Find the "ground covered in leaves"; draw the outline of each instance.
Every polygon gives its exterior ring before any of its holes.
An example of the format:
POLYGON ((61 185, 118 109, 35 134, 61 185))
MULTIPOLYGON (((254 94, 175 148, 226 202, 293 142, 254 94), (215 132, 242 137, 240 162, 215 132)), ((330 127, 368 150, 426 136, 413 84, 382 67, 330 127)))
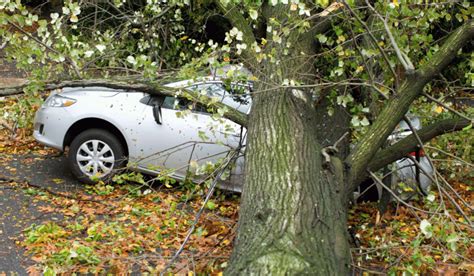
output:
MULTIPOLYGON (((428 197, 410 201, 410 206, 406 206, 400 203, 392 202, 387 212, 381 217, 376 203, 363 203, 351 208, 349 218, 349 228, 355 239, 355 246, 352 250, 353 263, 354 267, 366 272, 375 274, 386 273, 393 274, 406 271, 410 275, 419 273, 433 275, 474 275, 474 234, 472 226, 467 223, 465 218, 459 214, 452 204, 440 199, 439 193, 434 192, 428 197)), ((472 221, 473 217, 472 208, 474 197, 471 186, 458 182, 451 182, 452 185, 471 207, 465 206, 458 199, 457 203, 464 208, 472 221)))
MULTIPOLYGON (((141 272, 156 273, 162 271, 181 245, 195 219, 196 212, 202 207, 204 190, 195 189, 191 191, 178 186, 168 188, 159 183, 147 182, 147 184, 127 183, 111 185, 101 184, 94 186, 84 186, 82 190, 71 192, 59 192, 39 187, 32 181, 27 182, 14 177, 8 182, 3 175, 2 186, 7 186, 30 197, 32 202, 37 202, 39 211, 45 214, 53 214, 60 218, 26 226, 16 240, 16 245, 25 249, 25 255, 35 263, 27 268, 29 274, 56 273, 141 272)), ((180 256, 169 269, 176 273, 186 273, 190 271, 212 273, 222 271, 231 252, 238 212, 238 196, 226 194, 219 193, 204 206, 204 211, 194 232, 180 256)), ((3 164, 8 164, 10 157, 19 154, 35 153, 39 156, 55 155, 57 152, 45 149, 26 136, 12 139, 7 130, 1 130, 0 135, 0 157, 3 164)), ((15 167, 6 165, 5 170, 15 173, 15 167)), ((27 162, 41 162, 41 158, 31 160, 27 162)), ((57 184, 61 183, 63 179, 53 179, 57 184)))
MULTIPOLYGON (((51 204, 41 211, 46 212, 58 212, 64 215, 63 221, 53 221, 38 225, 32 225, 25 230, 21 238, 21 244, 38 264, 29 268, 29 272, 42 271, 47 267, 57 272, 113 272, 137 271, 155 273, 162 271, 170 259, 182 243, 193 221, 196 210, 200 208, 201 200, 183 201, 183 192, 170 189, 139 194, 135 187, 126 186, 113 188, 104 186, 109 191, 104 195, 75 195, 76 199, 54 196, 39 192, 33 195, 36 199, 47 201, 51 204)), ((228 199, 216 203, 208 204, 207 209, 180 258, 173 266, 172 271, 177 272, 197 271, 210 272, 221 270, 230 253, 238 207, 236 200, 228 199)))
MULTIPOLYGON (((49 273, 95 273, 142 272, 157 273, 163 270, 184 241, 198 211, 202 207, 205 189, 192 192, 179 186, 169 188, 159 184, 141 185, 134 183, 107 185, 87 186, 80 192, 70 193, 66 192, 58 193, 35 187, 18 181, 1 184, 13 186, 36 202, 42 202, 39 211, 48 214, 59 214, 61 218, 27 226, 16 239, 16 244, 25 250, 25 255, 35 263, 26 269, 30 274, 49 273)), ((381 216, 375 203, 364 203, 351 207, 349 225, 353 238, 354 247, 352 251, 354 267, 368 273, 384 273, 405 271, 449 275, 474 273, 474 250, 472 229, 450 202, 441 203, 439 194, 434 191, 430 197, 409 201, 410 205, 426 211, 420 211, 392 201, 387 212, 381 216), (423 219, 430 222, 429 228, 422 229, 420 224, 423 219)), ((218 193, 206 206, 203 214, 179 258, 173 264, 169 270, 175 273, 219 273, 226 267, 235 235, 239 201, 238 196, 218 193)), ((14 153, 36 152, 45 156, 57 154, 42 147, 26 136, 20 139, 10 139, 7 131, 3 129, 0 141, 0 151, 4 163, 6 157, 14 153)), ((471 185, 459 182, 452 182, 453 188, 469 203, 474 202, 471 185)), ((468 207, 458 200, 460 206, 468 207)))

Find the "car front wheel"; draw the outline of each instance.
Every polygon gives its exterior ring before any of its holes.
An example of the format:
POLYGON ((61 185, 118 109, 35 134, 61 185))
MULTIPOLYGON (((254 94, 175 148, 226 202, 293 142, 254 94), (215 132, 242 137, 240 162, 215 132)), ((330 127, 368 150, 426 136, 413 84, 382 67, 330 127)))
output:
POLYGON ((88 184, 94 184, 99 180, 106 181, 110 180, 117 171, 125 165, 126 159, 122 145, 115 135, 107 131, 99 129, 89 129, 79 134, 72 142, 69 149, 68 161, 73 174, 82 182, 88 184))

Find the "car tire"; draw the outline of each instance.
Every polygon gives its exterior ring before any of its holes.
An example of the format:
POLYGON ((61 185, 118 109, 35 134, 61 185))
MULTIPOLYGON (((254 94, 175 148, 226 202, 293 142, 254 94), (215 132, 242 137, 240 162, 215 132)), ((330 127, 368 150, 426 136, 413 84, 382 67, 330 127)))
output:
POLYGON ((110 181, 120 168, 124 167, 126 163, 126 158, 123 147, 118 138, 113 134, 107 131, 100 129, 89 129, 81 133, 74 138, 69 147, 68 160, 69 165, 74 176, 82 182, 86 184, 94 184, 100 181, 110 181))
POLYGON ((378 189, 377 186, 372 179, 367 179, 361 183, 358 188, 358 192, 357 201, 358 203, 367 202, 375 202, 379 200, 381 195, 380 194, 378 189))

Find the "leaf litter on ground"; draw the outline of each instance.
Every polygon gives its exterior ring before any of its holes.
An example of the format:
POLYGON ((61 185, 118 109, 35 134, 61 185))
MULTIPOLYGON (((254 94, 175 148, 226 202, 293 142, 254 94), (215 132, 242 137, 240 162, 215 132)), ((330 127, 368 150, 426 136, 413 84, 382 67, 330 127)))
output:
MULTIPOLYGON (((64 219, 48 221, 28 227, 18 239, 18 246, 23 246, 27 254, 36 264, 27 268, 30 274, 50 272, 70 274, 75 272, 84 273, 122 273, 126 271, 157 273, 161 271, 182 243, 197 211, 202 206, 203 196, 194 196, 192 200, 184 201, 189 191, 165 187, 138 195, 129 191, 137 189, 127 184, 119 185, 91 187, 80 193, 59 195, 49 194, 31 187, 22 186, 34 200, 46 203, 38 207, 42 213, 61 213, 64 219)), ((447 215, 430 216, 391 201, 387 212, 380 217, 376 203, 363 203, 351 207, 349 211, 349 228, 357 242, 352 251, 354 268, 369 274, 373 272, 395 274, 404 271, 436 275, 468 275, 474 273, 474 236, 472 230, 449 202, 445 202, 447 215), (433 236, 428 239, 420 229, 420 220, 431 220, 433 236)), ((232 249, 238 215, 239 201, 237 197, 221 196, 209 203, 196 229, 182 254, 170 271, 178 274, 194 273, 217 274, 225 269, 232 249)), ((57 154, 57 151, 48 149, 38 144, 28 135, 21 133, 14 140, 7 129, 0 129, 0 162, 6 163, 18 154, 34 154, 35 157, 25 158, 24 162, 33 163, 57 154)), ((454 189, 469 203, 474 202, 471 185, 464 182, 450 181, 454 189)), ((414 206, 427 210, 434 210, 439 206, 425 198, 411 201, 414 206)), ((62 179, 54 179, 54 183, 61 183, 62 179)), ((471 210, 465 209, 467 213, 473 218, 471 210)), ((439 195, 434 191, 433 196, 439 200, 439 195)), ((20 186, 18 182, 10 184, 20 186)))

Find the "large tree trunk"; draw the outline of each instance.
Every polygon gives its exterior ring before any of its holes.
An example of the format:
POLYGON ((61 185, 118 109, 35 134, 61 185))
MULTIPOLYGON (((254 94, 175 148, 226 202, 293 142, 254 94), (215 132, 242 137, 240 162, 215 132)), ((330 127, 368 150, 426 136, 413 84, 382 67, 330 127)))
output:
POLYGON ((322 130, 317 128, 316 112, 311 104, 310 98, 304 92, 271 85, 282 81, 272 76, 276 68, 269 64, 261 76, 268 79, 258 82, 256 91, 267 91, 256 94, 249 120, 248 137, 246 155, 246 180, 243 190, 238 235, 229 268, 226 274, 260 274, 280 275, 293 274, 344 275, 349 272, 350 260, 346 226, 347 220, 346 195, 343 188, 343 166, 336 158, 332 158, 333 164, 325 167, 321 154, 321 147, 315 132, 322 130))

